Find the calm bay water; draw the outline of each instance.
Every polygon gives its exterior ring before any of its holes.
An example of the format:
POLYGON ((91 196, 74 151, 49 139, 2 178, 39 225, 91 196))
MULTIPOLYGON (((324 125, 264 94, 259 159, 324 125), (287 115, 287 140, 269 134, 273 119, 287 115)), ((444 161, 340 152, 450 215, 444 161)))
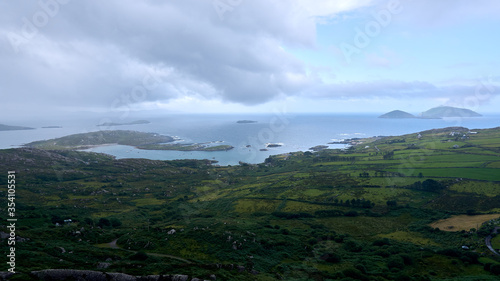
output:
MULTIPOLYGON (((327 145, 330 141, 358 137, 399 135, 417 132, 430 129, 454 126, 462 126, 471 129, 491 128, 500 126, 500 116, 486 116, 477 118, 421 119, 380 119, 375 115, 305 115, 278 114, 274 115, 175 115, 159 118, 146 118, 152 123, 141 125, 131 125, 110 127, 105 129, 133 130, 147 132, 153 132, 177 137, 184 143, 196 143, 215 142, 232 145, 236 148, 229 151, 211 152, 192 151, 188 152, 174 151, 152 151, 136 149, 132 147, 115 145, 92 148, 88 150, 114 155, 118 158, 144 158, 160 160, 187 159, 210 159, 219 161, 219 165, 236 165, 240 161, 251 163, 261 163, 270 155, 279 154, 296 151, 305 151, 316 145, 327 145), (280 143, 281 147, 268 148, 268 152, 259 150, 265 148, 267 143, 280 143), (235 123, 239 120, 254 120, 258 123, 241 124, 235 123)), ((0 148, 16 147, 28 142, 59 137, 71 134, 95 131, 100 130, 95 120, 77 121, 68 120, 64 122, 37 124, 24 123, 19 125, 38 127, 36 130, 20 131, 8 131, 0 132, 0 148), (39 127, 47 125, 60 125, 64 128, 52 129, 43 129, 39 127)), ((345 145, 328 145, 332 148, 343 148, 345 145)))

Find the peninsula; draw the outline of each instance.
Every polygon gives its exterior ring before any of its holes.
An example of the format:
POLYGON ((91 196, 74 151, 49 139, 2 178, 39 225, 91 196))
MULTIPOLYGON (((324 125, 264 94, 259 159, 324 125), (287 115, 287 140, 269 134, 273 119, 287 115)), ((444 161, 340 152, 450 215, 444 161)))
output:
POLYGON ((257 121, 251 120, 240 120, 235 123, 241 124, 244 124, 257 123, 257 121))
POLYGON ((0 124, 0 131, 4 131, 21 130, 32 130, 36 128, 25 127, 19 126, 12 126, 0 124))
POLYGON ((82 150, 98 146, 114 144, 132 146, 139 149, 150 150, 167 150, 190 151, 226 151, 234 148, 229 145, 221 145, 211 146, 210 143, 196 144, 182 144, 178 143, 172 144, 175 140, 173 137, 153 133, 149 133, 133 131, 119 130, 113 130, 111 131, 101 131, 78 134, 71 135, 59 138, 32 142, 25 145, 27 147, 49 150, 82 150))

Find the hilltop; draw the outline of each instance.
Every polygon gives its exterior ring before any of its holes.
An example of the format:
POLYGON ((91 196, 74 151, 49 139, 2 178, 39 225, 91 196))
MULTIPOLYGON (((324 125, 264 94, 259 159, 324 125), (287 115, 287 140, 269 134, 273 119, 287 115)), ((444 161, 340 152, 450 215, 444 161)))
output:
POLYGON ((389 112, 382 115, 377 118, 394 118, 398 119, 403 118, 415 118, 417 117, 407 112, 399 110, 395 110, 390 112, 389 112))

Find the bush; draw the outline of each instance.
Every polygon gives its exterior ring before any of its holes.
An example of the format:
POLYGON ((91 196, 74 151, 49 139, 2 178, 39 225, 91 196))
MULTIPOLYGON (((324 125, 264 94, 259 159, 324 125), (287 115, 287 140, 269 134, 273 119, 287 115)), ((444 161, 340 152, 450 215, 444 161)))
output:
POLYGON ((413 257, 409 256, 411 255, 405 254, 400 254, 399 256, 402 258, 405 265, 412 265, 414 262, 413 257))
POLYGON ((354 241, 350 240, 351 241, 347 241, 343 246, 344 249, 351 252, 360 252, 362 249, 361 245, 360 245, 354 241))
POLYGON ((345 277, 349 277, 358 280, 364 280, 368 281, 369 279, 369 278, 362 274, 362 272, 357 269, 353 268, 349 268, 342 271, 342 272, 345 277))
POLYGON ((97 224, 97 226, 102 227, 100 228, 105 227, 107 226, 107 227, 111 226, 111 222, 108 219, 104 218, 100 218, 97 224))
POLYGON ((388 260, 387 265, 389 269, 397 268, 399 269, 403 269, 405 266, 403 258, 398 255, 394 256, 393 256, 388 260))
POLYGON ((372 245, 374 246, 378 246, 391 245, 390 240, 387 238, 382 238, 384 239, 375 240, 372 245))
POLYGON ((324 260, 326 262, 333 263, 337 263, 341 261, 341 256, 337 255, 339 254, 331 253, 326 253, 321 256, 320 259, 324 260))
POLYGON ((391 254, 389 251, 385 250, 377 250, 376 252, 375 250, 375 255, 376 255, 380 256, 384 258, 387 258, 392 255, 391 254))
POLYGON ((146 261, 144 260, 148 259, 148 255, 146 253, 142 252, 138 252, 136 253, 131 256, 130 257, 131 260, 142 261, 146 261))
POLYGON ((345 216, 350 217, 355 217, 359 216, 358 212, 356 211, 349 211, 345 213, 345 216))
POLYGON ((491 273, 496 275, 500 275, 500 264, 494 264, 490 266, 490 271, 491 273))
POLYGON ((111 218, 110 221, 110 223, 113 228, 118 227, 122 225, 122 223, 119 219, 113 218, 111 218))

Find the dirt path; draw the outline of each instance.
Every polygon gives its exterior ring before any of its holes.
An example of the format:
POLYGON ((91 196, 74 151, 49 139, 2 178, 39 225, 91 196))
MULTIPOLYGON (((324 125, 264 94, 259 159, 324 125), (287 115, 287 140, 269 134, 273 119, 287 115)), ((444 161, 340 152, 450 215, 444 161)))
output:
MULTIPOLYGON (((192 263, 191 261, 184 259, 183 258, 171 255, 155 253, 145 252, 147 254, 151 256, 160 257, 165 257, 174 259, 182 261, 188 263, 192 263)), ((137 251, 136 251, 125 249, 117 245, 117 239, 114 240, 108 243, 104 244, 107 248, 108 247, 112 249, 117 249, 122 250, 133 253, 137 253, 137 251)))

